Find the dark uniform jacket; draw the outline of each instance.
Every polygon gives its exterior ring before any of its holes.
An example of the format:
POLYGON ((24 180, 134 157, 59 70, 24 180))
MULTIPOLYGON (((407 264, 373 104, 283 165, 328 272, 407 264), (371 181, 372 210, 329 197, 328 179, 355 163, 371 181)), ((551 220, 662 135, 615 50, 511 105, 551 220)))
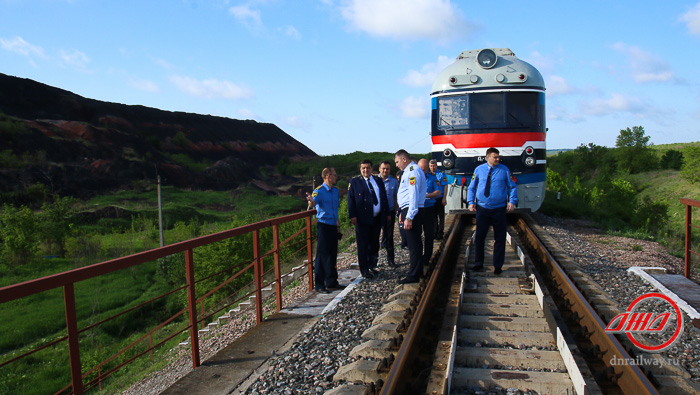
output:
MULTIPOLYGON (((356 217, 358 224, 372 224, 374 219, 373 210, 373 202, 370 190, 367 185, 367 181, 361 176, 357 176, 351 179, 350 185, 348 191, 348 208, 349 218, 356 217)), ((381 222, 383 225, 391 214, 391 210, 388 206, 387 198, 383 180, 381 178, 371 175, 377 185, 375 192, 380 203, 380 211, 378 215, 381 217, 381 222)))

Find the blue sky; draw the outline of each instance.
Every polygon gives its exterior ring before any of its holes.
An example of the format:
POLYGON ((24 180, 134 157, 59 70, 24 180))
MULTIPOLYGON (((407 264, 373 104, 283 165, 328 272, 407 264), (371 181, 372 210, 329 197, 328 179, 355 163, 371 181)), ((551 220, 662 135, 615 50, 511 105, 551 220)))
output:
POLYGON ((700 141, 700 1, 537 1, 520 3, 435 0, 273 0, 228 1, 222 0, 116 1, 90 0, 0 0, 0 72, 45 83, 99 100, 273 123, 321 155, 365 151, 395 151, 401 147, 413 152, 429 152, 429 94, 435 75, 464 50, 505 46, 541 71, 547 87, 548 149, 570 148, 589 143, 612 147, 621 129, 642 125, 654 144, 700 141))

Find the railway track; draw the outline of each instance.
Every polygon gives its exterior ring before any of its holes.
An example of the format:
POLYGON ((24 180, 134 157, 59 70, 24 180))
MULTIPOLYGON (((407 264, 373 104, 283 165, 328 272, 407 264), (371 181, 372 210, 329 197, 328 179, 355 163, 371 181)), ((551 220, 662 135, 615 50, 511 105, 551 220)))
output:
MULTIPOLYGON (((617 311, 602 290, 596 288, 537 226, 527 214, 509 216, 508 241, 505 266, 500 276, 490 271, 492 234, 487 238, 486 271, 473 271, 473 249, 470 244, 474 228, 472 215, 451 215, 448 235, 437 251, 422 283, 398 286, 379 317, 363 336, 367 341, 352 351, 360 360, 339 370, 334 379, 349 383, 328 393, 370 393, 397 394, 401 393, 458 394, 495 391, 546 394, 612 394, 697 393, 698 387, 670 367, 664 369, 662 362, 647 368, 633 365, 611 366, 610 360, 633 359, 633 348, 604 332, 605 325, 599 315, 612 317, 617 311)), ((663 358, 655 354, 649 358, 663 358)))

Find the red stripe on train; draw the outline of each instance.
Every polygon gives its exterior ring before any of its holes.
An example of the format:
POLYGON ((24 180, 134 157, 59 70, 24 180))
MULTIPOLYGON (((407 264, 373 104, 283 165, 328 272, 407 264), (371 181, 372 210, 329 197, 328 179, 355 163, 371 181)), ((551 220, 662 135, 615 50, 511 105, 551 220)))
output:
POLYGON ((475 134, 442 135, 436 136, 432 136, 432 144, 452 144, 456 149, 467 148, 500 147, 519 147, 530 141, 544 141, 547 133, 531 132, 527 133, 517 132, 512 133, 497 133, 475 134))

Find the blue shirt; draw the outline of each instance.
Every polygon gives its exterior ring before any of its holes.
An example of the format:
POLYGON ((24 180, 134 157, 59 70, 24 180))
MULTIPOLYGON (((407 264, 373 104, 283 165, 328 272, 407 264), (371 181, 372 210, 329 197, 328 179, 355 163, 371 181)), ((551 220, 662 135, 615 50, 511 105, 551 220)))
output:
POLYGON ((337 188, 328 186, 328 185, 324 183, 315 189, 312 194, 312 198, 314 199, 318 222, 330 225, 338 225, 339 192, 337 188))
POLYGON ((509 203, 518 204, 517 189, 516 184, 512 181, 510 171, 505 165, 499 164, 493 167, 491 178, 490 197, 485 197, 484 192, 489 171, 491 168, 488 163, 484 163, 476 168, 472 179, 467 190, 467 200, 468 204, 477 204, 482 207, 490 209, 504 207, 509 203))
POLYGON ((418 213, 418 209, 424 207, 426 193, 426 182, 425 173, 413 160, 404 170, 398 190, 397 195, 397 201, 400 209, 408 208, 406 218, 413 220, 418 213))
POLYGON ((447 185, 447 179, 445 175, 440 171, 436 169, 435 176, 438 182, 440 193, 440 195, 436 198, 440 198, 443 197, 444 191, 444 186, 447 185))
POLYGON ((394 208, 395 206, 398 189, 399 184, 397 179, 393 177, 389 176, 385 179, 383 179, 387 197, 388 205, 391 212, 394 212, 394 208))
MULTIPOLYGON (((440 189, 439 182, 436 177, 436 176, 429 172, 426 175, 426 195, 440 189)), ((425 198, 425 207, 432 207, 436 202, 436 198, 425 198)))

